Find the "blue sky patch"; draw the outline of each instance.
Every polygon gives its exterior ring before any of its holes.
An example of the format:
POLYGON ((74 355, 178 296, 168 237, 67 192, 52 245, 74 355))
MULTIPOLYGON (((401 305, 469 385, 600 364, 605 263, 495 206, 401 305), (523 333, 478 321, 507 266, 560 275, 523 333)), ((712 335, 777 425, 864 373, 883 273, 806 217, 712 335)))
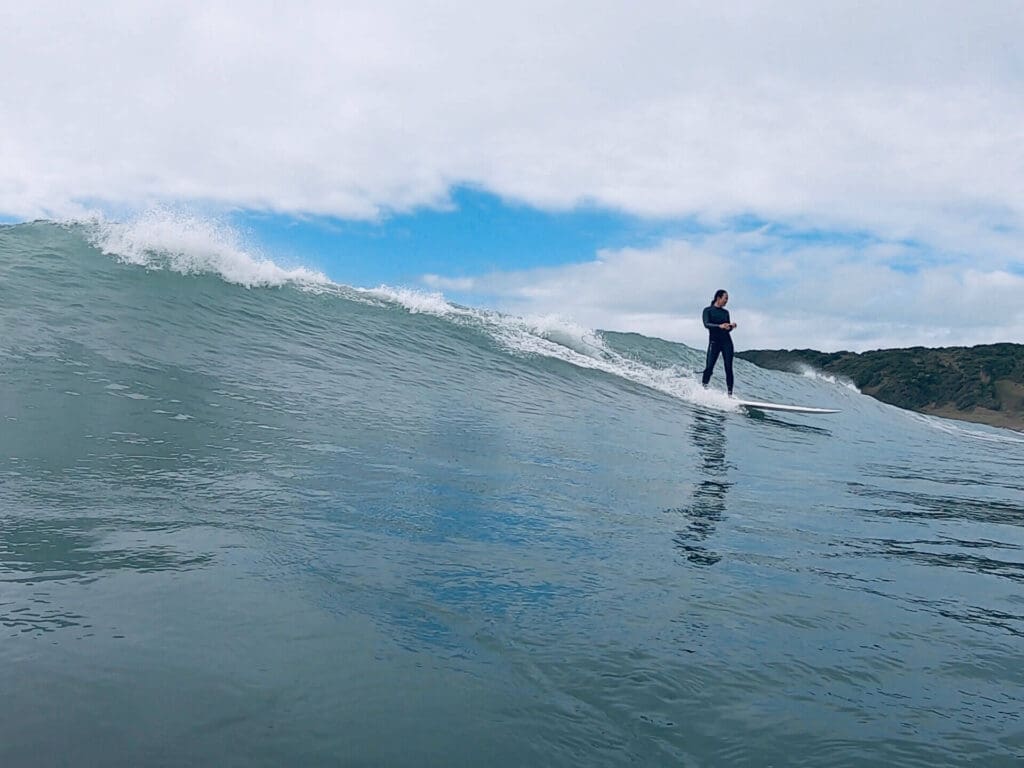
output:
POLYGON ((600 249, 650 248, 666 238, 690 236, 711 231, 694 220, 650 220, 597 208, 580 208, 558 213, 509 202, 476 189, 460 188, 452 192, 451 206, 441 209, 422 209, 406 214, 391 215, 379 221, 350 221, 321 217, 297 218, 289 215, 239 211, 231 222, 262 246, 267 255, 279 263, 296 262, 319 269, 338 282, 360 286, 415 283, 425 273, 461 278, 493 272, 555 266, 592 261, 600 249))

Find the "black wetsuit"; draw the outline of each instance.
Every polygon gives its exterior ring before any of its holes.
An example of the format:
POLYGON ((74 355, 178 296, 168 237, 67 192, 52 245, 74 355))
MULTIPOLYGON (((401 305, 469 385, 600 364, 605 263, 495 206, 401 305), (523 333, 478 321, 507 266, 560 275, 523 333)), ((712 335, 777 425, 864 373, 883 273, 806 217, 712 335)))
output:
POLYGON ((730 323, 730 317, 728 311, 712 304, 703 310, 703 323, 709 333, 709 341, 707 350, 706 365, 702 377, 702 382, 704 386, 708 385, 720 353, 723 359, 726 375, 727 390, 731 395, 734 383, 733 368, 733 361, 734 349, 730 332, 719 327, 722 323, 730 323))

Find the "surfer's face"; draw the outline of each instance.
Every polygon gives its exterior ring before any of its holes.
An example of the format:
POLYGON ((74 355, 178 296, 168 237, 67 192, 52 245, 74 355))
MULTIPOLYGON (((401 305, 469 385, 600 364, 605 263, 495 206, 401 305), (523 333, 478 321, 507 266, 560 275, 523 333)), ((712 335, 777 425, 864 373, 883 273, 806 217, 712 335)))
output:
POLYGON ((716 302, 716 306, 723 307, 727 304, 729 297, 727 293, 721 296, 716 302))

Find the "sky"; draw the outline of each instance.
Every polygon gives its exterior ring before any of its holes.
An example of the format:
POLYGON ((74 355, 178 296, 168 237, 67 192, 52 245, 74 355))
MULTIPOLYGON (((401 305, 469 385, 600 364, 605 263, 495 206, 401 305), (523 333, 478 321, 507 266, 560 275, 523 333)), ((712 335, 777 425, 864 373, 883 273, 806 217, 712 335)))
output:
POLYGON ((0 92, 0 218, 7 220, 144 217, 151 210, 186 209, 235 228, 255 252, 280 262, 309 264, 345 284, 406 286, 521 315, 560 315, 592 328, 631 331, 704 346, 699 314, 717 288, 729 289, 737 348, 849 349, 1024 341, 1024 10, 1020 0, 965 2, 641 2, 388 2, 41 2, 0 5, 0 64, 7 76, 0 92))

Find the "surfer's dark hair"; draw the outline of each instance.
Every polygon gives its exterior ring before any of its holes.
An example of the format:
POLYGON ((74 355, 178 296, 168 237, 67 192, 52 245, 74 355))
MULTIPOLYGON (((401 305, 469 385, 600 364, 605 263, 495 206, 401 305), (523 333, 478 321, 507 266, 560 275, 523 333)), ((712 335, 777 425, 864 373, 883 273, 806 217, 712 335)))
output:
POLYGON ((715 292, 712 302, 713 303, 720 299, 722 296, 727 294, 727 291, 724 289, 720 289, 715 292))

